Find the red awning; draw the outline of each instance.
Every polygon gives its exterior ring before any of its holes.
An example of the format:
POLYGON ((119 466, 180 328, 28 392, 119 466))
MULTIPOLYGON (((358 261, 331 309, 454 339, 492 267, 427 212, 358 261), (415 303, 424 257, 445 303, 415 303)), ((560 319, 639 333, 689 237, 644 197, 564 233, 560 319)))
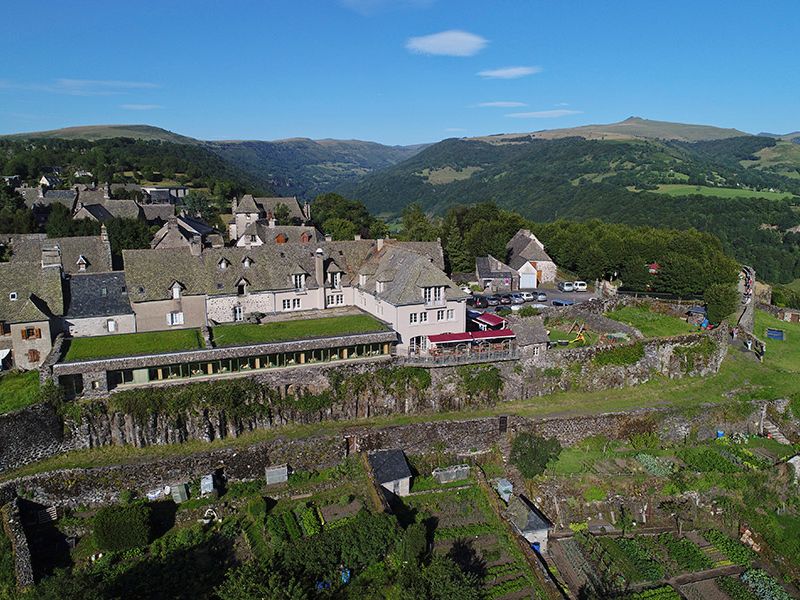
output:
POLYGON ((510 329, 503 329, 499 330, 491 330, 472 332, 471 333, 473 340, 515 338, 515 333, 510 329))
POLYGON ((429 342, 434 343, 447 343, 468 342, 472 340, 471 334, 468 331, 463 333, 453 333, 437 334, 429 336, 428 337, 429 342))
POLYGON ((476 321, 483 323, 491 327, 499 326, 504 325, 506 321, 500 316, 489 313, 482 313, 479 317, 475 318, 475 322, 476 321))

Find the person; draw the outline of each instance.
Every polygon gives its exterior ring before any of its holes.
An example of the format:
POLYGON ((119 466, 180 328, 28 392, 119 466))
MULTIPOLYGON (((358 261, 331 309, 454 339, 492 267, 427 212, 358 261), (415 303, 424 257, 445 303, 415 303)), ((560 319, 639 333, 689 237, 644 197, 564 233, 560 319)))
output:
POLYGON ((749 351, 753 350, 752 349, 752 340, 750 339, 748 339, 746 343, 747 349, 749 351))

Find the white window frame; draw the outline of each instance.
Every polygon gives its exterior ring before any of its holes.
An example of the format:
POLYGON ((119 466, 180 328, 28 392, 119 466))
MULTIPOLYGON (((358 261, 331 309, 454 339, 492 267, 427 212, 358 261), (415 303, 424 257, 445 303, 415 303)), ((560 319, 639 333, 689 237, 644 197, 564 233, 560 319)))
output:
POLYGON ((293 285, 296 290, 305 290, 305 274, 293 274, 293 285))
POLYGON ((423 312, 419 313, 419 322, 422 323, 427 323, 428 321, 428 313, 426 312, 423 312))
POLYGON ((167 313, 167 323, 169 326, 184 325, 184 313, 181 311, 177 311, 173 312, 167 313))
POLYGON ((410 313, 409 316, 409 324, 412 325, 416 325, 418 322, 418 314, 416 313, 410 313))
POLYGON ((239 322, 243 321, 244 314, 242 306, 238 305, 236 305, 233 309, 233 318, 235 322, 239 322))
POLYGON ((455 313, 454 309, 447 309, 446 313, 448 322, 449 321, 451 321, 455 320, 455 313))
POLYGON ((445 310, 439 309, 441 310, 437 310, 437 321, 444 321, 445 319, 445 310))
POLYGON ((115 320, 113 319, 108 319, 106 324, 108 333, 115 333, 117 330, 117 324, 115 320))
POLYGON ((175 300, 179 300, 181 297, 181 289, 180 285, 176 284, 172 286, 172 299, 175 300))
POLYGON ((335 289, 339 289, 341 286, 341 273, 339 272, 334 272, 330 274, 331 276, 331 286, 335 289))
POLYGON ((9 301, 17 301, 18 297, 18 296, 17 292, 10 292, 9 295, 9 301))
POLYGON ((301 299, 299 298, 293 298, 291 302, 292 302, 292 310, 300 310, 301 308, 301 299))

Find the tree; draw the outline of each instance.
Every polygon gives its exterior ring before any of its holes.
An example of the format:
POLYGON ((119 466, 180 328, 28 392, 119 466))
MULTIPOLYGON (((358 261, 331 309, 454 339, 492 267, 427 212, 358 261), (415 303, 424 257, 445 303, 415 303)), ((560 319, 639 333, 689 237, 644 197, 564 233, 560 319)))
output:
POLYGON ((635 523, 632 515, 629 509, 622 503, 619 507, 619 517, 617 523, 622 533, 622 536, 625 537, 626 533, 633 527, 635 523))
POLYGON ((354 223, 348 220, 340 218, 331 218, 323 223, 322 228, 326 235, 331 235, 333 239, 338 241, 343 240, 353 240, 355 235, 358 233, 358 228, 354 223))
POLYGON ((401 235, 402 239, 412 241, 434 241, 441 235, 438 226, 432 222, 417 203, 412 203, 403 210, 402 217, 402 226, 401 235))
POLYGON ((4 185, 0 182, 0 233, 30 233, 34 231, 36 226, 34 218, 33 212, 25 206, 24 199, 9 186, 4 185))
POLYGON ((182 200, 183 206, 191 216, 199 215, 206 223, 211 223, 216 217, 218 213, 217 209, 212 205, 211 200, 207 194, 193 190, 187 194, 182 200))
POLYGON ((544 473, 549 463, 557 458, 561 451, 561 446, 556 438, 547 438, 524 432, 517 435, 512 442, 511 455, 510 460, 520 471, 525 478, 532 478, 544 473))
POLYGON ((285 203, 279 202, 275 207, 273 215, 277 225, 290 225, 290 209, 285 203))
POLYGON ((450 557, 437 554, 433 556, 429 564, 421 569, 415 568, 405 568, 401 574, 399 595, 402 600, 449 600, 457 598, 461 600, 478 600, 484 597, 480 578, 471 573, 464 572, 450 557))
POLYGON ((451 272, 470 272, 474 270, 474 257, 471 258, 468 251, 462 234, 458 230, 453 230, 448 237, 445 250, 451 272))
POLYGON ((737 290, 734 286, 725 284, 714 284, 705 291, 704 296, 709 321, 713 323, 720 323, 729 315, 733 313, 739 300, 739 294, 737 290))
POLYGON ((428 548, 427 529, 424 523, 412 523, 405 531, 403 535, 401 548, 403 561, 411 565, 417 565, 426 555, 428 548))

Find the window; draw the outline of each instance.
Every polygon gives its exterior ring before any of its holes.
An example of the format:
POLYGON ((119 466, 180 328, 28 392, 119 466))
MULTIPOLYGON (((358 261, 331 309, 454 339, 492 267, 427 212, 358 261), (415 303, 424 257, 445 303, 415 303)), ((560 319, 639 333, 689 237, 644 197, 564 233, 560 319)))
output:
POLYGON ((10 328, 5 321, 0 321, 0 335, 8 335, 10 332, 10 328))
POLYGON ((171 312, 167 314, 167 324, 171 326, 180 325, 184 324, 184 312, 171 312))
POLYGON ((428 322, 428 313, 426 312, 421 312, 419 315, 419 319, 420 323, 424 323, 428 322))
POLYGON ((241 306, 235 306, 233 310, 233 314, 234 320, 238 322, 243 320, 243 310, 241 306))
POLYGON ((115 320, 111 319, 110 319, 108 320, 107 321, 107 331, 111 333, 116 332, 117 330, 117 325, 115 320))
POLYGON ((102 297, 107 297, 108 293, 108 289, 106 287, 102 287, 100 291, 102 297))
POLYGON ((284 299, 282 302, 282 309, 286 311, 289 310, 299 310, 301 307, 301 299, 297 298, 292 299, 284 299))
POLYGON ((32 349, 27 351, 27 358, 30 363, 34 363, 39 361, 40 359, 40 353, 38 350, 32 349))
POLYGON ((293 274, 293 284, 295 288, 299 290, 304 289, 305 279, 305 274, 293 274))
POLYGON ((229 262, 225 259, 223 257, 218 263, 218 267, 223 270, 228 268, 227 267, 229 266, 229 262))
POLYGON ((424 301, 427 303, 430 303, 432 299, 432 288, 428 287, 424 287, 423 290, 424 301))
POLYGON ((282 302, 282 309, 285 310, 290 310, 291 308, 291 300, 289 299, 284 299, 282 302))
POLYGON ((443 287, 424 287, 423 290, 423 295, 425 303, 429 305, 432 304, 441 304, 443 299, 443 287))
POLYGON ((327 306, 343 305, 343 295, 339 294, 334 295, 329 295, 327 298, 327 306))
POLYGON ((438 310, 437 313, 437 321, 441 321, 445 320, 445 311, 443 310, 438 310))
POLYGON ((446 315, 447 313, 447 320, 450 321, 455 320, 455 318, 454 309, 448 309, 446 315))
POLYGON ((540 350, 539 346, 534 346, 533 351, 533 355, 534 357, 539 356, 540 350))
POLYGON ((331 286, 336 289, 340 288, 341 282, 341 273, 339 272, 334 272, 329 274, 330 278, 331 286))
POLYGON ((9 300, 11 301, 15 301, 18 299, 18 295, 17 292, 13 292, 9 293, 9 300))
POLYGON ((21 336, 23 340, 34 339, 41 339, 41 329, 32 327, 28 327, 21 330, 21 336))
POLYGON ((181 297, 181 288, 180 284, 176 283, 175 283, 172 288, 172 298, 175 300, 179 300, 181 297))
POLYGON ((434 295, 434 301, 439 303, 442 299, 443 295, 443 289, 445 288, 439 287, 435 287, 434 289, 433 287, 434 295))
POLYGON ((246 294, 247 292, 247 283, 243 281, 240 281, 237 285, 237 295, 242 296, 246 294))
POLYGON ((385 287, 385 283, 381 281, 377 281, 376 284, 376 291, 377 293, 381 293, 384 291, 385 287))
POLYGON ((84 262, 79 262, 78 265, 79 271, 86 271, 86 263, 84 262))
POLYGON ((250 258, 248 257, 246 257, 243 261, 243 265, 245 268, 249 268, 251 266, 252 262, 250 258))
POLYGON ((298 298, 294 298, 296 299, 292 299, 292 309, 295 310, 299 310, 301 307, 301 300, 298 298))
POLYGON ((409 318, 409 322, 412 326, 413 325, 417 324, 418 320, 418 316, 417 313, 410 313, 409 318))
POLYGON ((367 281, 367 275, 365 274, 360 274, 359 277, 359 285, 361 286, 365 286, 367 281))

